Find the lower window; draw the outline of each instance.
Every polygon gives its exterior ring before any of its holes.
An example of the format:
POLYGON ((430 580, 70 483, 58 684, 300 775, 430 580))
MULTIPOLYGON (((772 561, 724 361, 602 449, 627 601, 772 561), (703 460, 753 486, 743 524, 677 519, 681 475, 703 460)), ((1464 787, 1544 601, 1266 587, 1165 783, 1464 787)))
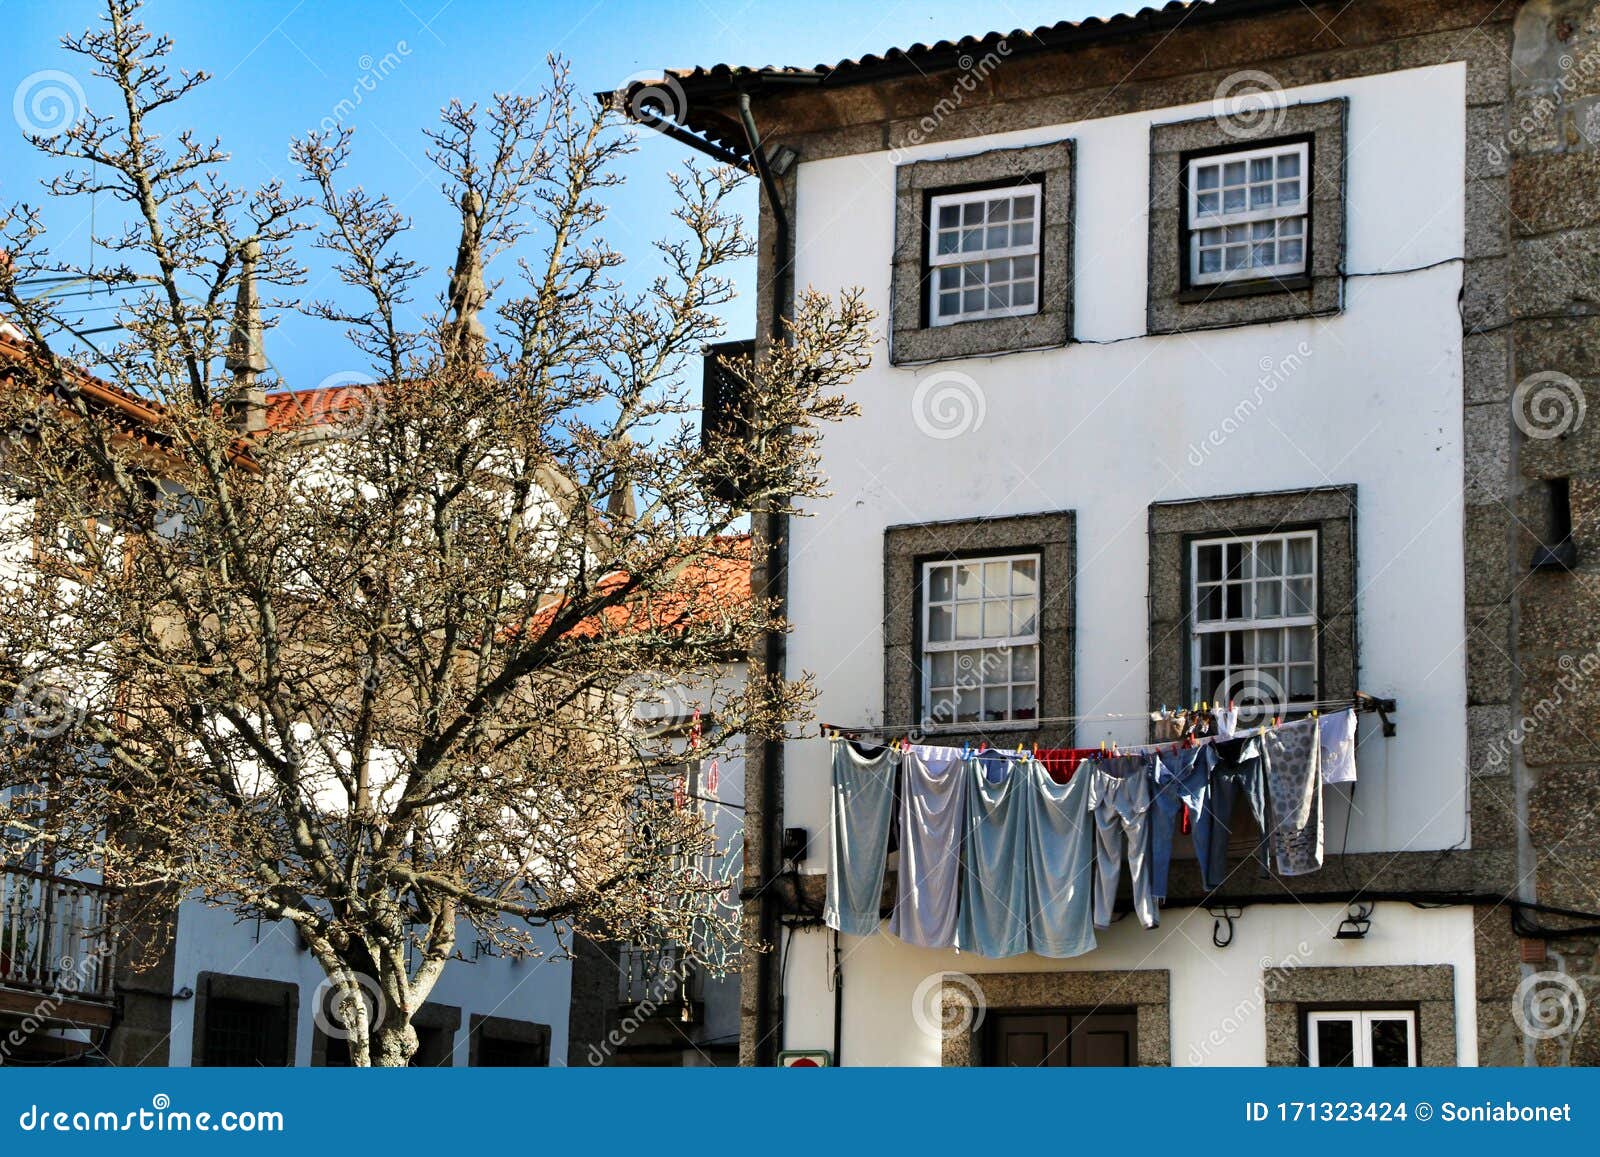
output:
POLYGON ((985 1064, 998 1067, 1133 1067, 1136 1063, 1135 1030, 1136 1016, 1133 1011, 1004 1013, 994 1017, 988 1034, 985 1064))
POLYGON ((213 997, 208 1004, 205 1023, 203 1064, 210 1067, 283 1067, 288 1065, 288 1012, 284 1006, 239 999, 213 997))
POLYGON ((1413 1067, 1417 1065, 1415 1012, 1408 1010, 1380 1010, 1340 1011, 1307 1012, 1307 1063, 1312 1067, 1413 1067))

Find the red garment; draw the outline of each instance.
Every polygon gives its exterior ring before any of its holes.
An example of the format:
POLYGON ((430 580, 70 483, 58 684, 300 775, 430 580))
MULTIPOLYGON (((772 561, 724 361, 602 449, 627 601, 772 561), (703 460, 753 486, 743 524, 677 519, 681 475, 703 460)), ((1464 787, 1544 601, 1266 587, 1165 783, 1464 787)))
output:
POLYGON ((1065 784, 1069 782, 1079 763, 1087 758, 1101 754, 1099 748, 1081 749, 1070 748, 1052 749, 1039 748, 1036 754, 1037 759, 1042 763, 1046 771, 1057 784, 1065 784))

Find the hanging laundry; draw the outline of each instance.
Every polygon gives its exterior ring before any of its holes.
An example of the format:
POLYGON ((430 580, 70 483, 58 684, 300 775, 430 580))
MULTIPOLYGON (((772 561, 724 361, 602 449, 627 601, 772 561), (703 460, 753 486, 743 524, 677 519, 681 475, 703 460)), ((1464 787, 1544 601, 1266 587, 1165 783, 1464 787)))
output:
POLYGON ((987 957, 1007 957, 1028 951, 1028 874, 1030 761, 1008 760, 1002 752, 986 751, 967 761, 966 782, 967 816, 961 855, 963 871, 957 947, 987 957))
POLYGON ((864 749, 847 740, 833 740, 830 860, 824 921, 829 928, 855 935, 873 935, 878 927, 897 770, 902 753, 892 748, 864 749))
POLYGON ((1096 943, 1093 929, 1094 823, 1087 805, 1092 780, 1089 774, 1074 775, 1064 784, 1058 783, 1041 762, 1031 760, 1014 768, 1013 776, 1031 776, 1028 858, 1028 946, 1037 955, 1055 958, 1073 957, 1095 949, 1096 943))
POLYGON ((962 748, 914 745, 903 756, 901 799, 899 805, 901 835, 897 900, 890 918, 890 931, 905 942, 922 947, 949 947, 955 944, 960 903, 960 852, 967 808, 967 775, 977 773, 968 768, 962 748))
POLYGON ((1152 890, 1150 848, 1151 769, 1154 756, 1147 755, 1102 757, 1087 765, 1089 788, 1088 808, 1093 812, 1096 830, 1096 878, 1093 921, 1098 928, 1111 925, 1124 851, 1128 862, 1134 911, 1145 928, 1155 928, 1158 918, 1152 890))
POLYGON ((1323 863, 1322 778, 1320 771, 1320 721, 1312 717, 1266 731, 1263 737, 1266 759, 1268 795, 1272 809, 1271 841, 1278 870, 1284 876, 1302 875, 1319 870, 1323 863))
MULTIPOLYGON (((1166 899, 1170 861, 1177 832, 1184 808, 1198 816, 1206 805, 1215 753, 1210 743, 1181 747, 1157 753, 1152 775, 1153 796, 1152 800, 1151 869, 1152 891, 1158 904, 1166 899)), ((1203 878, 1209 873, 1210 847, 1193 830, 1191 834, 1203 878)))
POLYGON ((1054 749, 1038 749, 1034 757, 1042 764, 1052 780, 1058 784, 1067 784, 1080 764, 1084 761, 1101 753, 1098 748, 1056 748, 1054 749))
POLYGON ((1219 702, 1214 708, 1212 712, 1215 723, 1215 736, 1220 739, 1230 739, 1235 737, 1237 731, 1238 709, 1230 703, 1226 708, 1219 702))
POLYGON ((1263 836, 1249 856, 1259 863, 1262 874, 1266 874, 1268 864, 1266 835, 1270 830, 1271 815, 1268 803, 1262 743, 1260 736, 1251 735, 1227 740, 1215 740, 1210 745, 1214 753, 1214 763, 1205 805, 1196 816, 1193 834, 1197 847, 1203 843, 1207 850, 1200 862, 1204 885, 1208 890, 1220 887, 1226 882, 1228 845, 1238 821, 1237 806, 1243 799, 1263 836))
POLYGON ((1320 721, 1321 774, 1324 784, 1355 782, 1357 778, 1356 751, 1356 735, 1357 719, 1355 709, 1348 709, 1323 717, 1320 721))

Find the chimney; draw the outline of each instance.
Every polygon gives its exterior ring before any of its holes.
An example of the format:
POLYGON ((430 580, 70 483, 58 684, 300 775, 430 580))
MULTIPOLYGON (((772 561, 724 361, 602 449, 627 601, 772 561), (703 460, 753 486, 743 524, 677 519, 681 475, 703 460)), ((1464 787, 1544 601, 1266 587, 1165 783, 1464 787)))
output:
POLYGON ((477 364, 482 362, 487 339, 486 331, 477 314, 489 297, 483 278, 481 225, 482 197, 470 188, 461 196, 462 232, 455 267, 450 281, 448 307, 451 320, 447 321, 443 339, 446 360, 466 359, 477 364))
POLYGON ((256 268, 260 258, 260 245, 254 237, 245 242, 241 254, 242 266, 229 347, 224 366, 233 374, 234 383, 224 409, 229 425, 242 434, 260 433, 266 429, 265 391, 257 384, 257 375, 267 370, 268 364, 264 352, 259 300, 256 290, 256 268))

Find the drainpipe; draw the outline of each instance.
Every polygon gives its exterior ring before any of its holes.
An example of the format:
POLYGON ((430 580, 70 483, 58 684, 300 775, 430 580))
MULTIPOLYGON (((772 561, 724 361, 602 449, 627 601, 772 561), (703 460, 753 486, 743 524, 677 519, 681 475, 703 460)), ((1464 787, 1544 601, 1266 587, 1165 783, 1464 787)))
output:
MULTIPOLYGON (((769 165, 753 115, 748 92, 739 93, 739 116, 773 224, 775 266, 770 307, 770 340, 774 345, 786 339, 782 315, 790 299, 790 226, 779 187, 769 165)), ((778 797, 778 773, 783 755, 782 742, 771 739, 763 740, 760 869, 755 901, 760 939, 775 944, 780 933, 776 897, 770 893, 779 873, 778 853, 781 836, 781 801, 778 797)), ((783 1033, 783 996, 775 952, 762 959, 759 969, 756 999, 756 1064, 775 1064, 783 1033)), ((787 591, 785 547, 786 518, 774 509, 761 514, 766 596, 777 599, 781 614, 787 610, 787 591)), ((764 643, 764 675, 782 677, 786 668, 786 640, 781 631, 768 631, 764 643)))

